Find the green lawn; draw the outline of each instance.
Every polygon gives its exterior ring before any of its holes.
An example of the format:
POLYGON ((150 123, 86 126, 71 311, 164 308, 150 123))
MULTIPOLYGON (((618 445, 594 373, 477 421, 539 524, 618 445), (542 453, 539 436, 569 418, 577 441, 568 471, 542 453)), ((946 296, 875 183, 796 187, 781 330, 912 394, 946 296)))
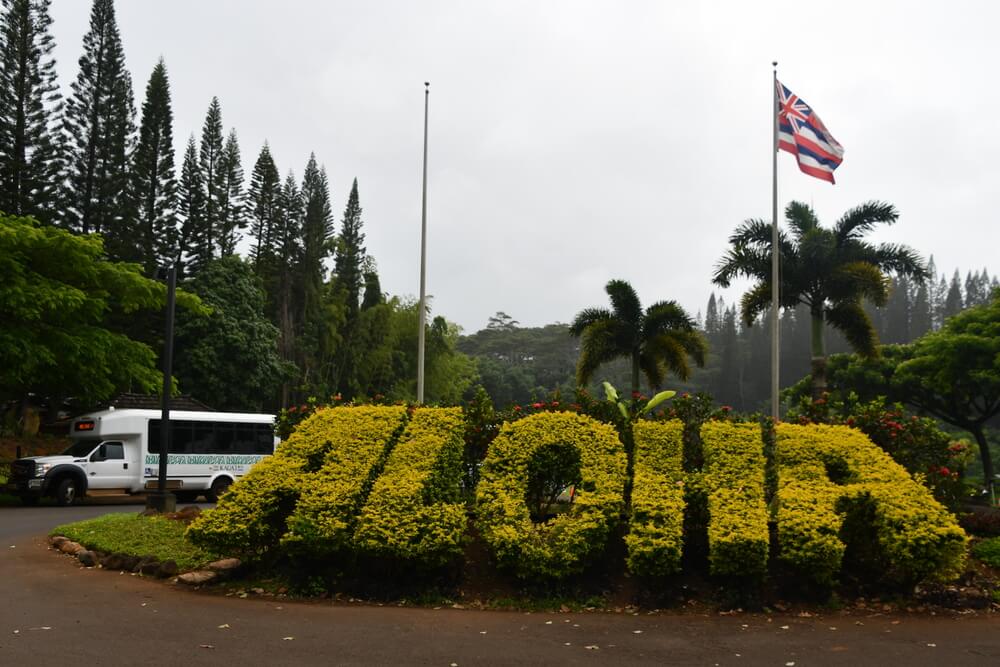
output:
POLYGON ((91 549, 109 553, 119 552, 137 556, 153 555, 161 561, 173 559, 182 571, 193 569, 219 557, 195 546, 184 538, 185 526, 183 522, 157 517, 148 517, 127 513, 114 513, 93 519, 58 526, 51 531, 51 535, 63 535, 91 549))

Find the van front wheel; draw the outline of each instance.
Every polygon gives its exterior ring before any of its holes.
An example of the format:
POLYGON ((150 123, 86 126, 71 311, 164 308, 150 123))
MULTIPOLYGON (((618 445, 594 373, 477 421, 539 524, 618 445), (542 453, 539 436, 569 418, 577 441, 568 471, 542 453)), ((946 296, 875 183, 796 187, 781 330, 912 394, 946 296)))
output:
POLYGON ((56 501, 59 506, 68 506, 73 504, 77 498, 78 492, 77 482, 71 477, 64 477, 58 483, 56 487, 55 496, 56 501))
POLYGON ((214 481, 206 498, 211 502, 218 502, 219 498, 225 493, 232 484, 232 480, 227 477, 220 477, 214 481))

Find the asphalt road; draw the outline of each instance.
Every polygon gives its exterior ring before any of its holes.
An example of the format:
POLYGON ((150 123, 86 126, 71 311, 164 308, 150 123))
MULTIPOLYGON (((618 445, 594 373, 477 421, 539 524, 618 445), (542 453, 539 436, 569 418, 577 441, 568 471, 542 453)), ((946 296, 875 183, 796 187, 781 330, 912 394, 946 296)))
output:
POLYGON ((1000 665, 1000 621, 989 616, 862 615, 786 616, 752 614, 707 616, 667 614, 529 613, 420 609, 227 597, 184 590, 168 583, 78 566, 75 560, 48 550, 43 537, 53 525, 114 511, 140 511, 141 505, 103 505, 66 508, 0 508, 0 665, 324 665, 551 665, 555 664, 760 665, 1000 665))

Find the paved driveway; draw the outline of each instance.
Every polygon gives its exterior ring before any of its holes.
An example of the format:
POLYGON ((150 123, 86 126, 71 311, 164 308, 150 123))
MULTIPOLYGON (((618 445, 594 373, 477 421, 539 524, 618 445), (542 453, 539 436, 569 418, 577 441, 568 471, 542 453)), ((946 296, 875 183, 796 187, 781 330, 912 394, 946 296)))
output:
POLYGON ((1000 622, 992 617, 862 616, 789 617, 756 615, 722 616, 525 613, 420 609, 231 598, 189 591, 139 577, 77 567, 74 560, 47 550, 42 535, 58 523, 115 511, 139 511, 142 507, 117 505, 64 508, 2 508, 0 519, 0 665, 392 665, 542 665, 565 664, 624 665, 634 664, 681 665, 1000 665, 1000 622))

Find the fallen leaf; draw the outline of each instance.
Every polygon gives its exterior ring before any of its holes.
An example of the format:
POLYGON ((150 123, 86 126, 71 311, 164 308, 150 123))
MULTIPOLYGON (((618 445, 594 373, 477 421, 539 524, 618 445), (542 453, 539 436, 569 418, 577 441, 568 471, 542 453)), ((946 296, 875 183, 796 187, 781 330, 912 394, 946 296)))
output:
POLYGON ((545 622, 546 625, 552 625, 553 623, 554 622, 550 620, 545 622))
POLYGON ((480 631, 481 636, 482 635, 486 635, 487 633, 487 631, 480 631))
POLYGON ((785 663, 785 667, 794 667, 795 663, 794 661, 790 661, 785 663))
POLYGON ((285 641, 289 641, 294 640, 294 637, 292 636, 288 636, 281 638, 285 641))
POLYGON ((20 632, 20 630, 16 629, 14 631, 13 629, 13 634, 19 634, 20 632))
POLYGON ((572 645, 571 644, 571 642, 567 642, 563 645, 568 646, 572 645))
POLYGON ((789 626, 787 625, 782 625, 784 626, 780 626, 780 629, 784 630, 788 630, 789 628, 789 626))
POLYGON ((230 628, 230 625, 227 623, 225 623, 218 626, 216 626, 220 629, 226 629, 230 628))
POLYGON ((599 650, 599 646, 595 645, 588 645, 584 647, 586 648, 584 649, 591 650, 599 650))
POLYGON ((634 629, 633 634, 640 634, 644 631, 640 630, 635 630, 634 629))
POLYGON ((936 643, 927 643, 927 646, 930 647, 936 647, 936 643))
POLYGON ((214 645, 208 644, 200 644, 199 647, 201 648, 210 649, 214 649, 215 647, 214 645))

